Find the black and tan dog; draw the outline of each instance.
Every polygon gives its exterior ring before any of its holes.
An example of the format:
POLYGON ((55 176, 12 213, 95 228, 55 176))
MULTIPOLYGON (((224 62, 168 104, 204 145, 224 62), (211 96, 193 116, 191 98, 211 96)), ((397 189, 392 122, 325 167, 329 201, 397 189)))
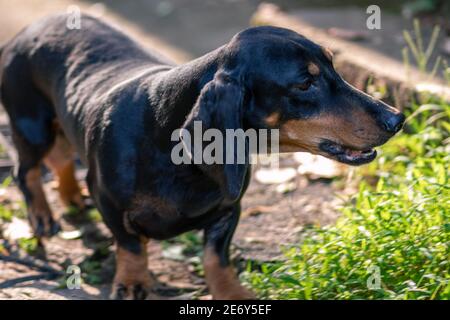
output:
POLYGON ((74 174, 73 153, 77 152, 88 169, 87 184, 93 200, 115 237, 117 245, 117 267, 112 297, 142 299, 152 290, 148 272, 146 248, 147 239, 166 239, 192 229, 203 229, 205 237, 204 267, 208 286, 214 298, 223 299, 253 298, 252 294, 241 286, 229 262, 228 250, 240 213, 240 200, 249 182, 249 164, 200 165, 176 165, 171 161, 172 133, 177 127, 192 130, 192 121, 201 120, 204 128, 231 129, 280 129, 280 150, 284 152, 305 151, 321 155, 352 165, 364 164, 374 159, 377 153, 372 149, 384 143, 402 127, 404 116, 394 109, 351 87, 334 70, 330 52, 292 31, 273 27, 250 28, 238 34, 227 44, 187 64, 175 66, 149 52, 120 32, 92 17, 83 16, 81 30, 66 29, 67 15, 57 15, 42 20, 28 27, 2 48, 0 64, 1 99, 9 115, 15 145, 18 151, 19 161, 16 173, 18 184, 26 199, 31 224, 37 237, 54 235, 60 229, 53 218, 42 188, 40 167, 42 163, 52 169, 59 182, 59 192, 64 203, 84 206, 74 174))

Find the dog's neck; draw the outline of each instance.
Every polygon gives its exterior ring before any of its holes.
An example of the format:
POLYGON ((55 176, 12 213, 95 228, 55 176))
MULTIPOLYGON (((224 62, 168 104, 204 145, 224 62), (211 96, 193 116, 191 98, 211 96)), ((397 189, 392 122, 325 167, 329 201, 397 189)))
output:
POLYGON ((205 55, 190 62, 175 67, 161 74, 157 81, 150 84, 150 95, 153 100, 158 102, 155 105, 161 130, 173 130, 180 127, 193 107, 201 91, 205 84, 212 80, 224 56, 223 46, 205 55))

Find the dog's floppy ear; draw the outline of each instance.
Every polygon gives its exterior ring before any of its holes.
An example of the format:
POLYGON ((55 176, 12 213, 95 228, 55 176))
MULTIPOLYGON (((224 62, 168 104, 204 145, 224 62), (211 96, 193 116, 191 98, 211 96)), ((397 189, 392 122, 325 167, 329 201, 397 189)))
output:
MULTIPOLYGON (((201 123, 202 134, 209 129, 216 129, 217 134, 220 131, 222 138, 219 143, 221 150, 214 150, 220 154, 215 154, 216 158, 222 159, 221 163, 205 164, 204 160, 203 163, 193 162, 207 175, 219 184, 227 202, 235 202, 239 197, 243 188, 249 164, 249 149, 247 140, 242 138, 243 135, 237 134, 235 139, 227 138, 227 131, 235 133, 238 128, 241 133, 242 131, 244 94, 246 89, 240 85, 238 80, 234 79, 222 72, 218 72, 215 76, 213 80, 206 84, 202 90, 196 103, 183 126, 190 134, 192 142, 195 139, 194 134, 194 125, 198 128, 201 123)), ((196 150, 199 148, 191 148, 183 139, 183 143, 192 159, 202 155, 203 150, 203 142, 201 150, 196 150)))

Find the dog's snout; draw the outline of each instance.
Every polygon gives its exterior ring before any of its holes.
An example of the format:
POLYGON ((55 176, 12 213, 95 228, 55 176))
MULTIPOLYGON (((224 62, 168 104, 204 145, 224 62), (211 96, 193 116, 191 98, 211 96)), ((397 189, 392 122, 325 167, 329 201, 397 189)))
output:
POLYGON ((401 113, 396 113, 398 114, 393 114, 389 116, 384 120, 383 125, 385 130, 390 133, 394 134, 401 130, 405 121, 405 116, 401 113))
POLYGON ((376 127, 391 135, 395 134, 401 130, 405 121, 405 116, 400 112, 382 101, 373 99, 372 97, 344 82, 345 88, 349 91, 344 91, 345 96, 347 97, 346 102, 351 104, 356 109, 362 109, 375 121, 377 125, 376 127), (351 99, 347 98, 351 97, 351 99))

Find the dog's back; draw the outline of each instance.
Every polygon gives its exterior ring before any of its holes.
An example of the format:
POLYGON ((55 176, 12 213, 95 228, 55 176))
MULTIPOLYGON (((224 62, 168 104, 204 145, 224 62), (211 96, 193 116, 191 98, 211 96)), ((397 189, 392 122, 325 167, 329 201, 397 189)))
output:
POLYGON ((77 137, 84 136, 79 131, 85 129, 78 124, 90 113, 87 109, 100 105, 93 99, 98 99, 125 82, 129 82, 152 70, 167 69, 171 67, 165 60, 145 50, 138 44, 119 31, 93 17, 82 15, 79 29, 71 29, 68 23, 72 17, 66 14, 61 14, 45 18, 24 29, 14 38, 3 46, 0 67, 1 94, 4 105, 12 121, 16 125, 14 129, 32 143, 46 145, 52 145, 51 123, 54 118, 65 122, 63 126, 68 139, 79 148, 85 148, 81 141, 75 141, 77 137), (15 119, 19 116, 28 120, 15 119))

